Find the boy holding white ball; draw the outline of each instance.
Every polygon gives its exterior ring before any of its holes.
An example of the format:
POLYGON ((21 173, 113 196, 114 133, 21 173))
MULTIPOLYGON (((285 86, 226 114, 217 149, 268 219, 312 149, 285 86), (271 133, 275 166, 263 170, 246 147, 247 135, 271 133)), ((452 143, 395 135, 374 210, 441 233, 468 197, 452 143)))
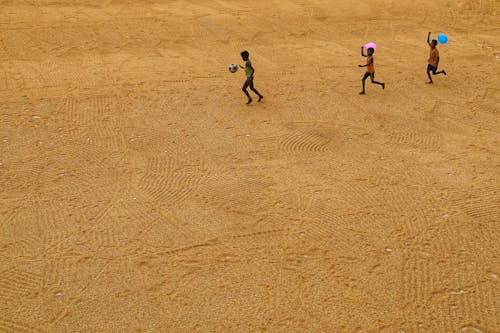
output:
POLYGON ((249 59, 249 52, 247 51, 242 51, 241 54, 243 61, 245 61, 245 67, 244 67, 240 65, 239 67, 245 70, 246 78, 246 80, 242 88, 242 90, 248 98, 248 100, 247 104, 251 104, 252 100, 247 90, 248 87, 256 94, 259 96, 258 102, 260 102, 264 98, 254 87, 253 81, 255 70, 252 66, 252 64, 250 60, 249 59))

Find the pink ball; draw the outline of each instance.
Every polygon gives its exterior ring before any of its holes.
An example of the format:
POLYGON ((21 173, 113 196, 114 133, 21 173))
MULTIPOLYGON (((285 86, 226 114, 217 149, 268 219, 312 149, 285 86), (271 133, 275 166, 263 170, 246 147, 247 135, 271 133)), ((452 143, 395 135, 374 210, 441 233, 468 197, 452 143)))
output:
POLYGON ((377 45, 375 43, 371 42, 369 44, 368 42, 365 46, 364 44, 364 49, 366 49, 366 50, 370 48, 373 48, 375 50, 377 49, 377 45))

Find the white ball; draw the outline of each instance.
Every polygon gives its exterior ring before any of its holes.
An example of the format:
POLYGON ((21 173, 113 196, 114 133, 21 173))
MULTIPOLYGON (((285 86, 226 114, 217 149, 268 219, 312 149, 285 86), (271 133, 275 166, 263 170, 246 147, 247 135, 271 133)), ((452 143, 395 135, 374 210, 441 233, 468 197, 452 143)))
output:
POLYGON ((231 64, 228 66, 228 70, 232 73, 233 73, 237 72, 238 68, 239 67, 235 64, 231 64))

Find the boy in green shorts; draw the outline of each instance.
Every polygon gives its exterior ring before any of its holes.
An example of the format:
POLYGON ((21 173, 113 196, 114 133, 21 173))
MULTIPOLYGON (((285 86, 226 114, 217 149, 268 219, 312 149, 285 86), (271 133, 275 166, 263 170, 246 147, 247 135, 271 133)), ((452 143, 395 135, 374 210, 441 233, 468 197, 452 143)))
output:
POLYGON ((264 98, 254 87, 253 81, 255 70, 252 66, 251 62, 249 59, 249 52, 247 51, 242 51, 241 54, 243 61, 245 61, 245 67, 244 67, 240 65, 239 67, 245 70, 246 78, 246 80, 242 88, 242 90, 248 98, 248 100, 247 104, 249 104, 253 101, 250 96, 247 90, 248 86, 255 93, 259 96, 258 102, 260 102, 264 98))

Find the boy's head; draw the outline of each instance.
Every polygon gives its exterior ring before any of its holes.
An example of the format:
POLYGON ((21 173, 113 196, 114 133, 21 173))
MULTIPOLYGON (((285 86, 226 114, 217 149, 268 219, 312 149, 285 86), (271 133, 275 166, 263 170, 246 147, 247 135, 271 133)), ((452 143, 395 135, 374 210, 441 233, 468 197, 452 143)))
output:
POLYGON ((241 56, 244 61, 248 60, 249 56, 249 52, 245 50, 241 52, 241 56))
POLYGON ((438 42, 437 40, 433 39, 431 43, 431 45, 433 48, 437 46, 438 42))
POLYGON ((368 48, 367 52, 369 56, 373 55, 373 54, 375 50, 372 48, 368 48))

